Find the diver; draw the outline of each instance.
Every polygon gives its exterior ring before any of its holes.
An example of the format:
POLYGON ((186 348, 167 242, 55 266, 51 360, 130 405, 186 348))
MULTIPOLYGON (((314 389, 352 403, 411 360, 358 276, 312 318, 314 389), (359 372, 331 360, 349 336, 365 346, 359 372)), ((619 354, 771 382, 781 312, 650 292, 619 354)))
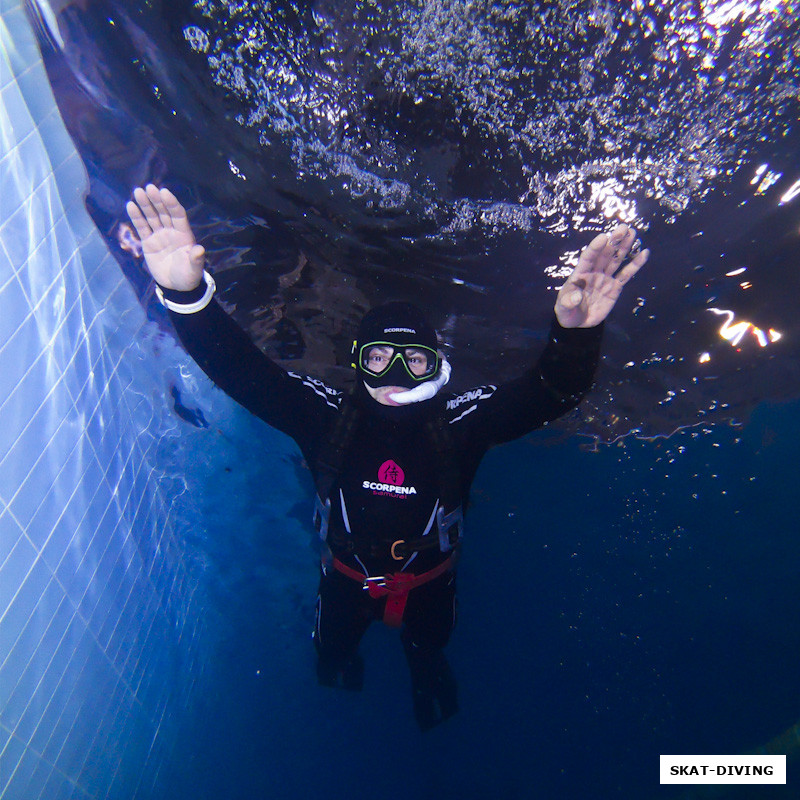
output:
POLYGON ((373 308, 364 316, 353 343, 354 387, 345 394, 316 379, 285 370, 270 360, 214 301, 214 279, 204 268, 204 248, 196 242, 183 206, 169 190, 151 185, 136 190, 126 209, 141 241, 145 261, 184 347, 215 384, 250 412, 295 440, 312 472, 316 486, 314 521, 322 543, 321 573, 313 635, 319 684, 353 690, 362 688, 364 669, 358 646, 368 626, 376 619, 398 629, 410 670, 414 713, 420 728, 426 731, 458 711, 457 684, 443 651, 456 622, 455 564, 461 541, 463 513, 479 462, 490 447, 522 436, 574 408, 591 387, 599 357, 603 323, 626 284, 647 261, 647 249, 629 259, 636 232, 624 224, 596 237, 582 252, 577 266, 558 293, 548 343, 535 364, 507 384, 481 386, 453 397, 443 392, 452 369, 438 346, 436 332, 414 305, 398 301, 373 308))

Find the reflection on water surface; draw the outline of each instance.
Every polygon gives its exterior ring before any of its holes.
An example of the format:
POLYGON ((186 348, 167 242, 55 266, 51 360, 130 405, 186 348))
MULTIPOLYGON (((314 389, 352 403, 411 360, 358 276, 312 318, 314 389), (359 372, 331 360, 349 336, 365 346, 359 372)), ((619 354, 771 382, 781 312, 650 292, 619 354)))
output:
POLYGON ((46 59, 59 104, 93 175, 90 208, 101 229, 119 238, 119 259, 143 293, 147 282, 130 256, 130 234, 120 224, 129 187, 150 180, 168 183, 186 202, 208 249, 226 307, 274 357, 340 384, 348 377, 347 346, 352 325, 367 306, 390 297, 422 298, 451 352, 455 388, 511 376, 518 355, 541 347, 556 290, 583 244, 618 218, 636 225, 654 256, 609 323, 598 387, 568 426, 607 441, 633 431, 648 437, 706 421, 742 420, 758 400, 799 395, 795 300, 798 294, 800 23, 789 2, 713 2, 631 3, 434 0, 398 3, 362 0, 273 3, 215 0, 162 3, 140 2, 52 3, 53 15, 39 14, 40 36, 53 44, 46 59))

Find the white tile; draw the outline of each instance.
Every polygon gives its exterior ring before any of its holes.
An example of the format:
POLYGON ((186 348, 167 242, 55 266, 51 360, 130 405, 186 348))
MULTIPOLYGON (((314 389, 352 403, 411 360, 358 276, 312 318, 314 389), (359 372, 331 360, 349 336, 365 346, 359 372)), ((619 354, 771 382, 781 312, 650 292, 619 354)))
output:
POLYGON ((25 537, 20 537, 0 568, 0 621, 5 616, 12 601, 19 591, 33 566, 37 556, 35 549, 25 537))
POLYGON ((6 141, 10 147, 10 152, 13 152, 15 145, 29 137, 35 135, 35 125, 19 87, 16 83, 11 83, 0 89, 0 124, 3 128, 6 141))
MULTIPOLYGON (((12 276, 3 287, 0 293, 0 303, 4 312, 0 316, 0 348, 13 337, 16 332, 26 324, 32 313, 28 300, 16 276, 12 276)), ((0 263, 5 257, 4 253, 0 251, 0 263)))

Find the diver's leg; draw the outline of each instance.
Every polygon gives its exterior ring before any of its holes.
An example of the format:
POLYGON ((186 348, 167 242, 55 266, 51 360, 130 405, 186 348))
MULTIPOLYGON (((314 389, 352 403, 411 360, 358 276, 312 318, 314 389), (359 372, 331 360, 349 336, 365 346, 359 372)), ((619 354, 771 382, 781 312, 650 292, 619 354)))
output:
POLYGON ((405 625, 401 637, 411 673, 412 695, 415 716, 421 729, 426 731, 458 712, 457 683, 443 650, 455 625, 456 610, 455 578, 452 572, 446 574, 410 592, 404 616, 405 625))
POLYGON ((321 577, 316 610, 316 619, 313 639, 318 656, 317 669, 318 682, 322 685, 360 691, 363 684, 363 660, 358 651, 359 642, 371 621, 369 610, 370 599, 359 583, 332 570, 321 577))

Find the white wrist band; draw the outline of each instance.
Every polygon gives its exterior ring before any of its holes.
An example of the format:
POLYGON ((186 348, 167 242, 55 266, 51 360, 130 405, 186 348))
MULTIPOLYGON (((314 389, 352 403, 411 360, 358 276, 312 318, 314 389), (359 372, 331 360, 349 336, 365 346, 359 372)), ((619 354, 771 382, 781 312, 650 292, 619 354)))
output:
POLYGON ((176 303, 167 299, 164 295, 160 286, 156 285, 155 290, 156 295, 161 303, 168 309, 177 313, 184 314, 193 314, 205 308, 210 302, 214 294, 216 287, 215 282, 211 274, 204 270, 202 275, 206 285, 206 290, 203 296, 198 300, 189 304, 184 304, 176 303))

